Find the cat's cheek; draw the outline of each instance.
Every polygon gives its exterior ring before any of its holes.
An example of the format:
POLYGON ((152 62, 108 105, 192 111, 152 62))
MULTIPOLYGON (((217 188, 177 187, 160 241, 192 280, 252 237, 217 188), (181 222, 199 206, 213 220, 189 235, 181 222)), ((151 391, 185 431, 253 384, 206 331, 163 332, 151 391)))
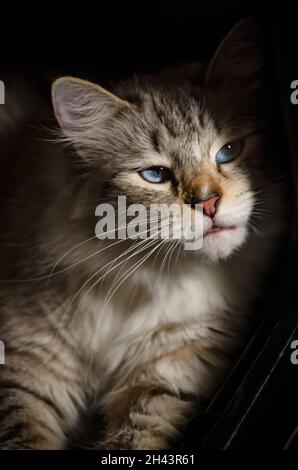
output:
POLYGON ((203 245, 200 251, 203 256, 208 258, 213 261, 219 261, 220 259, 224 259, 230 256, 236 249, 240 248, 245 241, 247 237, 247 229, 245 226, 241 226, 234 229, 229 230, 225 230, 220 232, 210 234, 204 237, 203 245))

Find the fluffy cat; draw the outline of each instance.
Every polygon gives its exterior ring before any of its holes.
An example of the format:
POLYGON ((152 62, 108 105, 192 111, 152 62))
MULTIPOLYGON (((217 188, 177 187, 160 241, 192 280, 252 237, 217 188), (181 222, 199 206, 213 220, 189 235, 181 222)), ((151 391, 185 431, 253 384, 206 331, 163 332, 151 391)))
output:
POLYGON ((69 77, 60 78, 53 85, 52 94, 54 111, 62 133, 55 142, 45 142, 43 132, 29 127, 24 129, 7 115, 13 111, 8 101, 0 119, 3 154, 13 160, 22 184, 14 194, 17 204, 2 221, 4 228, 16 224, 13 240, 21 247, 21 259, 13 260, 7 250, 5 263, 12 268, 12 277, 19 277, 23 265, 24 278, 2 284, 0 325, 0 339, 5 343, 6 363, 0 370, 0 449, 67 449, 76 432, 88 435, 80 416, 89 413, 95 426, 94 435, 85 438, 86 447, 102 449, 163 449, 179 445, 185 425, 213 395, 231 366, 248 329, 248 319, 255 301, 263 296, 265 276, 269 271, 284 224, 280 216, 281 196, 277 186, 270 184, 276 176, 273 160, 266 147, 265 133, 267 128, 262 97, 262 66, 255 26, 251 20, 243 20, 228 34, 207 67, 192 67, 126 82, 109 91, 89 82, 69 77), (202 203, 204 207, 204 238, 202 248, 196 252, 184 251, 184 241, 97 240, 94 235, 95 207, 102 202, 116 203, 118 195, 126 195, 128 203, 142 203, 147 207, 152 203, 202 203), (21 148, 20 163, 16 164, 16 147, 21 148), (148 180, 147 169, 159 182, 148 180), (102 426, 96 418, 100 413, 104 417, 102 426), (19 211, 15 217, 10 216, 13 209, 19 211))

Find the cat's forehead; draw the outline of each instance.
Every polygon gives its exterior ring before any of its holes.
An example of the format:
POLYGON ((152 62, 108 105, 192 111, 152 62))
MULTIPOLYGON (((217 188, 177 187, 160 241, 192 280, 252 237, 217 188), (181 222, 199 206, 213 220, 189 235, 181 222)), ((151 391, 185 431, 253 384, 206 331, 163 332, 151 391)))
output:
POLYGON ((218 126, 208 110, 204 100, 186 93, 181 90, 177 90, 176 95, 174 92, 168 93, 152 92, 146 97, 144 105, 144 114, 149 123, 151 143, 155 151, 162 154, 166 154, 170 158, 177 164, 195 160, 200 161, 209 153, 211 147, 215 141, 219 139, 223 132, 218 126))

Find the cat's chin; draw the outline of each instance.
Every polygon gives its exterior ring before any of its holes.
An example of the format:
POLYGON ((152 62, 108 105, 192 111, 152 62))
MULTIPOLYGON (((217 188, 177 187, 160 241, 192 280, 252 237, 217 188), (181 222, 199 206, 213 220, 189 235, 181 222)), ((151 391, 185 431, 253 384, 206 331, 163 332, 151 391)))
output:
POLYGON ((247 228, 244 226, 238 226, 215 231, 208 232, 204 235, 202 247, 199 250, 191 252, 196 256, 197 255, 202 256, 205 260, 209 260, 215 262, 228 257, 237 249, 243 244, 246 239, 247 235, 247 228))

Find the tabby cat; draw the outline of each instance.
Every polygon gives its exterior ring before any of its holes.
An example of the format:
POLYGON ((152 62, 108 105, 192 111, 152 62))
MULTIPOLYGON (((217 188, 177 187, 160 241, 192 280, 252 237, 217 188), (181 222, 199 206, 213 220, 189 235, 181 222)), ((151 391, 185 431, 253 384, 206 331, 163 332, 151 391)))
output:
POLYGON ((70 449, 79 439, 83 447, 102 449, 163 449, 179 446, 186 423, 213 397, 243 345, 254 303, 263 296, 266 275, 270 270, 283 228, 280 209, 282 201, 280 187, 273 183, 279 175, 267 146, 268 127, 262 96, 262 58, 256 25, 249 18, 238 23, 220 45, 210 63, 181 67, 123 82, 108 91, 98 85, 77 78, 61 77, 52 86, 53 109, 60 131, 47 130, 35 116, 44 114, 43 105, 30 102, 30 111, 8 94, 6 104, 0 110, 1 158, 7 165, 2 185, 8 195, 2 213, 2 264, 10 269, 1 283, 0 339, 5 343, 5 365, 0 365, 0 449, 70 449), (198 250, 184 250, 185 240, 135 239, 98 239, 95 235, 95 208, 100 203, 117 204, 118 195, 126 196, 128 204, 141 203, 147 207, 152 203, 189 204, 188 210, 193 212, 196 202, 203 207, 203 247, 198 250))

